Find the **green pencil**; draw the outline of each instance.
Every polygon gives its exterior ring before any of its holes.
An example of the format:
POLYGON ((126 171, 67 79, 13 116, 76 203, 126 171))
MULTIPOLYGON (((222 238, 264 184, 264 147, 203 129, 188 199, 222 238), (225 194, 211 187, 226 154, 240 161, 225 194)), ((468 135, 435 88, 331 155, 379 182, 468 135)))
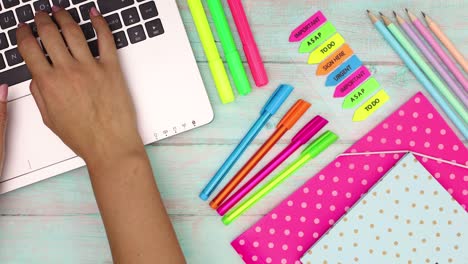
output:
POLYGON ((251 91, 251 86, 239 53, 236 46, 227 18, 220 0, 207 0, 207 3, 214 21, 215 26, 223 48, 225 57, 232 75, 233 80, 238 91, 240 95, 248 95, 251 91))
POLYGON ((454 109, 462 118, 466 122, 468 122, 468 113, 465 109, 463 105, 452 93, 448 88, 417 51, 394 23, 388 18, 382 14, 380 14, 385 24, 398 41, 410 55, 416 63, 443 95, 447 99, 449 103, 454 109))

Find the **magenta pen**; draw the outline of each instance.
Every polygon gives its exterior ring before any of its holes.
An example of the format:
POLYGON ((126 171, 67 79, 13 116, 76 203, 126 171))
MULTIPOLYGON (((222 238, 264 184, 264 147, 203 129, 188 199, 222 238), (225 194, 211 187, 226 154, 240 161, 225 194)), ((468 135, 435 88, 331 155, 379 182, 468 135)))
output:
POLYGON ((250 69, 255 82, 258 88, 267 85, 269 81, 257 44, 253 35, 244 9, 241 0, 227 0, 235 23, 239 34, 250 69))
POLYGON ((245 184, 235 193, 221 205, 218 207, 217 212, 222 216, 225 214, 253 189, 269 175, 299 148, 305 144, 325 126, 329 122, 321 116, 316 116, 303 127, 293 138, 288 146, 274 158, 245 184))

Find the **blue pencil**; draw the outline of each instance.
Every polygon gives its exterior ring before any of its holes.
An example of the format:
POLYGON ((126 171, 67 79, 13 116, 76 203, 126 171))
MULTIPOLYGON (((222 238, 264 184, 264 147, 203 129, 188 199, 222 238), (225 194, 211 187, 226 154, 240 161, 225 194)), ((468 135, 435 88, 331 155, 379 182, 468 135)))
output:
POLYGON ((461 119, 454 111, 444 99, 436 88, 432 84, 429 80, 410 57, 408 54, 381 21, 376 18, 369 10, 367 10, 369 17, 378 31, 382 34, 384 38, 400 57, 415 76, 423 86, 447 115, 454 124, 461 132, 465 139, 468 139, 468 129, 466 124, 461 119))

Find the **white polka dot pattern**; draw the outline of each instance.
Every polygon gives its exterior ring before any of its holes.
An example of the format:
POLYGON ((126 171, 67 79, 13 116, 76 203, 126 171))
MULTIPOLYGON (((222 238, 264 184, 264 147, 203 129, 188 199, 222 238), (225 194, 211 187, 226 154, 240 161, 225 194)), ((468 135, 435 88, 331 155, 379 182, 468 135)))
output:
MULTIPOLYGON (((375 155, 365 154, 360 156, 342 156, 338 157, 262 219, 232 242, 232 245, 246 263, 258 263, 251 260, 254 255, 258 257, 259 263, 265 263, 269 259, 271 263, 279 264, 283 258, 289 263, 294 263, 300 259, 306 249, 311 247, 330 228, 330 224, 335 222, 350 208, 379 180, 401 159, 402 154, 391 154, 375 155), (273 235, 254 231, 258 225, 263 230, 276 229, 273 235), (260 243, 258 248, 251 247, 254 240, 260 243), (277 250, 284 244, 288 245, 288 250, 277 250), (304 201, 309 205, 305 208, 300 207, 304 201), (275 244, 274 248, 267 247, 270 242, 275 244), (296 250, 298 246, 302 246, 303 252, 296 250), (251 241, 240 245, 240 240, 251 241), (302 216, 307 217, 305 222, 300 221, 302 216), (285 234, 284 229, 289 229, 289 235, 285 234), (287 201, 293 201, 293 205, 289 206, 287 201)), ((427 99, 422 93, 418 93, 398 110, 347 150, 346 153, 357 153, 407 150, 451 161, 464 165, 468 165, 468 150, 427 99), (439 144, 443 144, 444 148, 438 148, 439 144), (416 111, 417 118, 413 117, 416 111)), ((426 158, 416 157, 426 169, 466 210, 468 203, 468 172, 466 168, 460 167, 426 158)))
POLYGON ((412 154, 408 154, 392 169, 348 213, 301 258, 301 262, 305 264, 314 263, 374 263, 384 264, 405 263, 464 263, 468 258, 466 247, 468 243, 468 233, 466 227, 468 220, 468 215, 465 211, 438 182, 434 180, 430 174, 412 154))

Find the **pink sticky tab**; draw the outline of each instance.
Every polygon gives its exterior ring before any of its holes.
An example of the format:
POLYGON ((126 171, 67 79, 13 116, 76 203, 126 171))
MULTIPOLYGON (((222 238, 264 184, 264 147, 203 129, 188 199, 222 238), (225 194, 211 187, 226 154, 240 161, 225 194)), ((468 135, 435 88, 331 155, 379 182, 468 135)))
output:
POLYGON ((362 66, 340 84, 337 87, 334 94, 334 97, 337 98, 345 97, 347 95, 371 76, 371 74, 368 69, 364 66, 362 66))
POLYGON ((321 11, 318 11, 311 17, 292 32, 289 38, 289 42, 298 42, 302 40, 307 36, 318 28, 328 20, 326 18, 321 11))

